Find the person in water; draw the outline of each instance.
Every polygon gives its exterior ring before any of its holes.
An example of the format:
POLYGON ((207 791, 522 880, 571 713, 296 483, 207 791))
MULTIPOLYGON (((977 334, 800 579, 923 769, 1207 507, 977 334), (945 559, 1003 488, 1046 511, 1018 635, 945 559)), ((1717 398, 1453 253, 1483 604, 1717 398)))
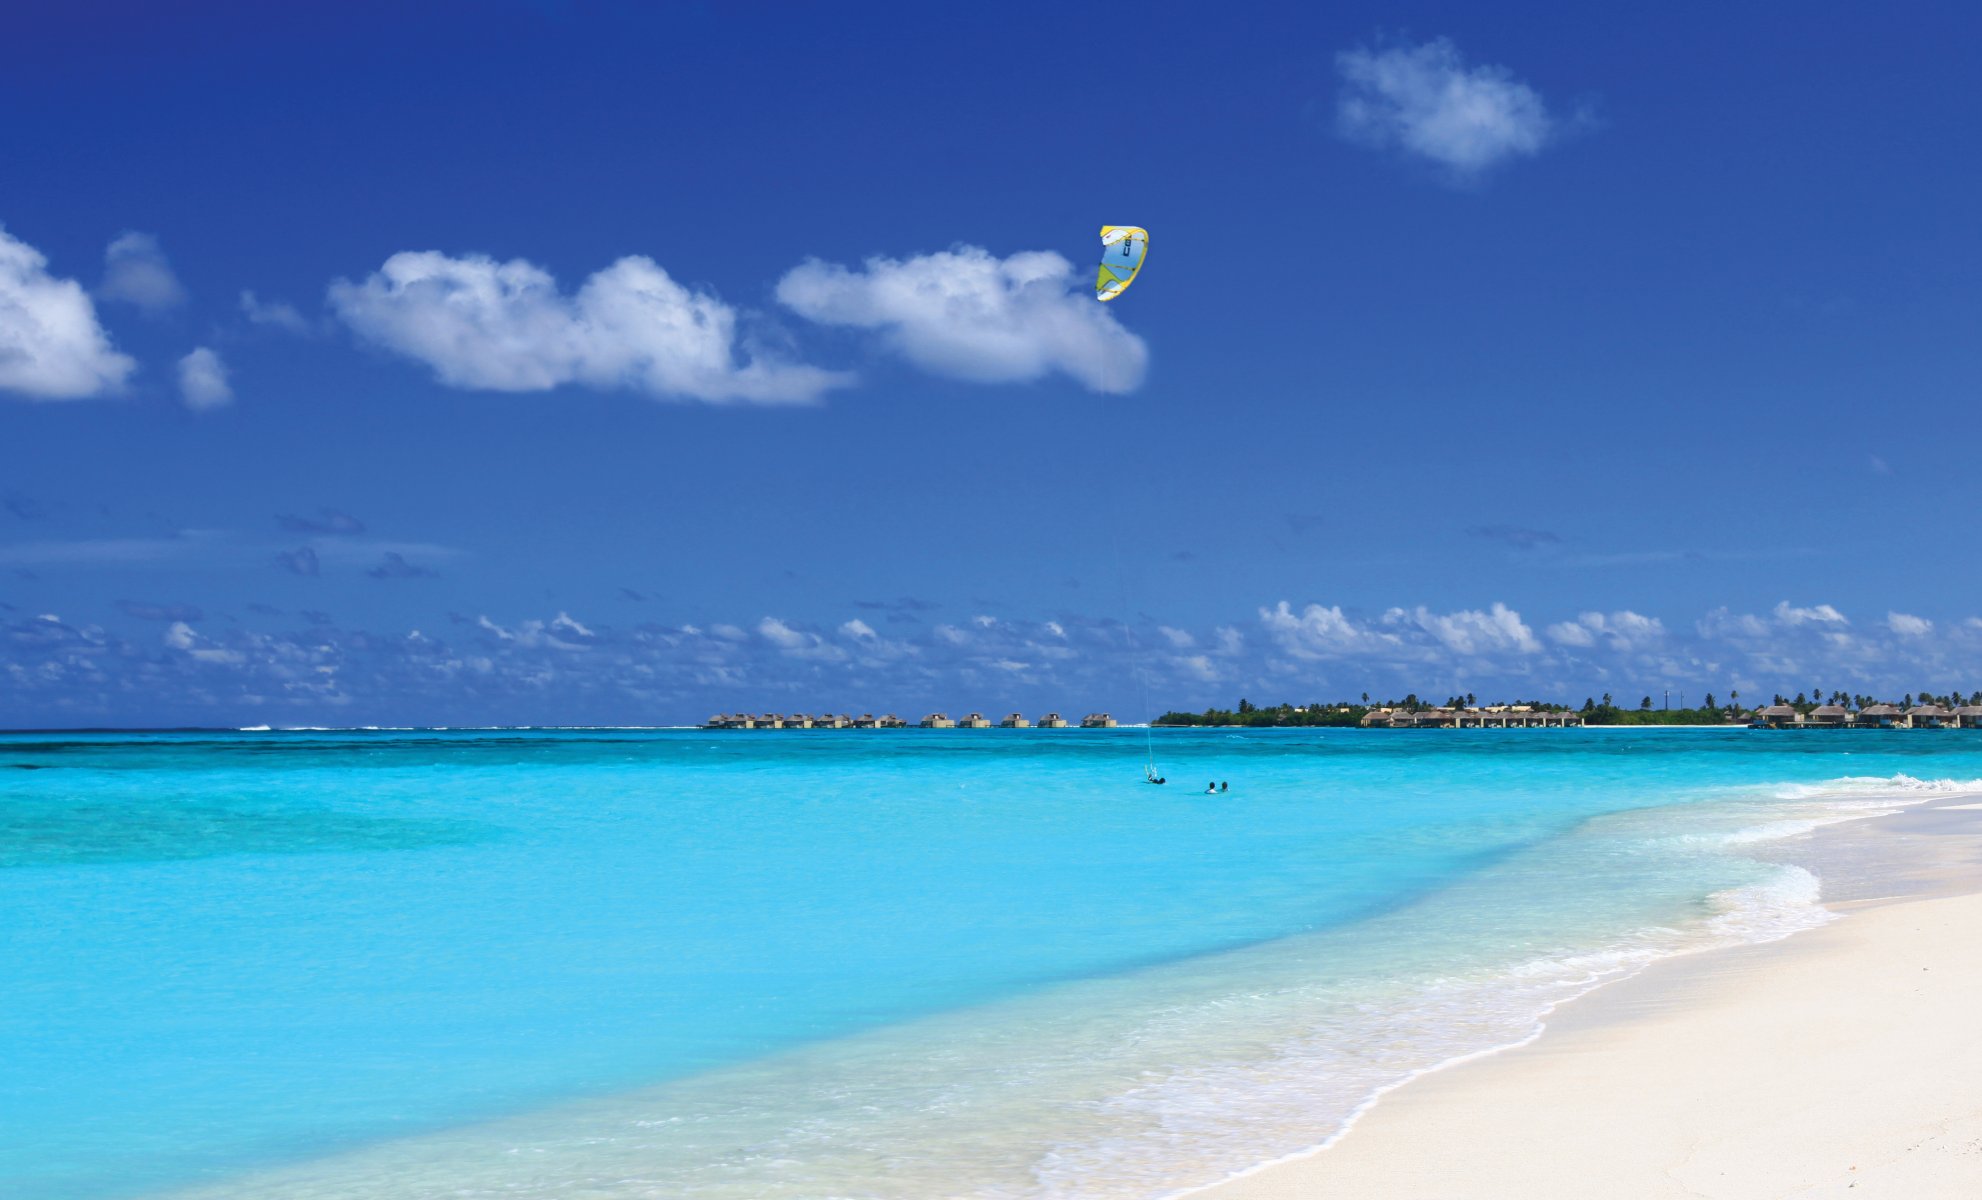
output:
POLYGON ((1221 781, 1218 790, 1222 793, 1229 792, 1229 783, 1227 782, 1221 781))
POLYGON ((1218 790, 1216 783, 1208 782, 1206 794, 1216 794, 1218 790))

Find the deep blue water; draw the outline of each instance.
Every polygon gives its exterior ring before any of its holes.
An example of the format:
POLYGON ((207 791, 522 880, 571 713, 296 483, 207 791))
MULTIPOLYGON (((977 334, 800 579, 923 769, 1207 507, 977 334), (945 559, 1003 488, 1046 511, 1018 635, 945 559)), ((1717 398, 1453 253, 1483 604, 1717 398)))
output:
MULTIPOLYGON (((918 1027, 917 1020, 963 1010, 1019 1014, 1053 996, 1052 1024, 1112 1037, 1108 1020, 1148 1021, 1133 997, 1180 986, 1245 989, 1248 976, 1401 998, 1438 972, 1488 971, 1534 954, 1605 950, 1652 929, 1714 918, 1714 895, 1771 878, 1715 838, 1885 786, 1833 781, 1982 778, 1982 735, 1929 731, 1835 734, 1728 731, 1158 731, 1155 751, 1172 784, 1142 783, 1142 731, 917 731, 312 733, 0 735, 0 1192, 33 1197, 102 1197, 253 1178, 248 1172, 468 1125, 666 1085, 719 1090, 743 1068, 918 1027), (1326 937, 1333 950, 1308 960, 1276 951, 1326 937)), ((769 1122, 782 1086, 755 1074, 725 1111, 769 1122)), ((650 1172, 702 1178, 687 1145, 655 1148, 650 1172)), ((1176 1052, 1229 1062, 1226 1040, 1176 1052)), ((889 1054, 926 1058, 904 1031, 889 1054)))

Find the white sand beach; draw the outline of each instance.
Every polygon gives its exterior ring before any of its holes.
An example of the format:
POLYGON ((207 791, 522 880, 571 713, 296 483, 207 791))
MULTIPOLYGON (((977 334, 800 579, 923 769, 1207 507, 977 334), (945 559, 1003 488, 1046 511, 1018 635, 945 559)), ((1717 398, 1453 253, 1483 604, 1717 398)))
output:
POLYGON ((1787 940, 1670 960, 1561 1009, 1540 1038, 1525 1046, 1437 1072, 1390 1093, 1333 1147, 1194 1194, 1207 1200, 1310 1200, 1321 1197, 1414 1200, 1573 1200, 1681 1197, 1729 1200, 1818 1197, 1971 1200, 1982 1193, 1982 822, 1973 803, 1922 809, 1817 833, 1803 849, 1850 889, 1896 887, 1909 894, 1835 902, 1840 920, 1787 940))

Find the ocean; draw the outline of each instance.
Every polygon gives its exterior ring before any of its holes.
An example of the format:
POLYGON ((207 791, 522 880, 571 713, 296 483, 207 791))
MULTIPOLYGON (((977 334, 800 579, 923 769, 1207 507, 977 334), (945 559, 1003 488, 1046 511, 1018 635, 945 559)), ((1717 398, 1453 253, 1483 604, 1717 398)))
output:
POLYGON ((51 1200, 138 1196, 408 1198, 1144 1198, 1174 1195, 1329 1142, 1381 1093, 1441 1064, 1529 1040, 1554 1005, 1674 952, 1784 936, 1828 919, 1812 872, 1759 851, 1820 824, 1892 809, 1982 779, 1982 733, 1709 730, 1157 730, 1151 742, 1168 786, 1143 782, 1143 730, 413 731, 0 735, 0 1195, 51 1200))

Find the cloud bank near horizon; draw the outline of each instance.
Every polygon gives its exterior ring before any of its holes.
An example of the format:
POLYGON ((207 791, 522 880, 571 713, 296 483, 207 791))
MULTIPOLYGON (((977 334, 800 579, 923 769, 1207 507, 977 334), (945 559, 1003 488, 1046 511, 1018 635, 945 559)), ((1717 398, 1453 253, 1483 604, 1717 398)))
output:
MULTIPOLYGON (((154 597, 117 606, 127 622, 101 623, 0 607, 0 724, 172 723, 669 723, 697 721, 718 710, 1104 710, 1139 720, 1144 686, 1155 708, 1229 707, 1242 695, 1264 703, 1476 694, 1483 698, 1576 702, 1608 692, 1627 704, 1668 689, 1690 701, 1739 689, 1745 702, 1832 688, 1897 697, 1906 692, 1982 689, 1982 617, 1931 619, 1895 611, 1858 625, 1832 606, 1780 604, 1763 614, 1720 608, 1676 624, 1632 610, 1582 612, 1555 622, 1533 622, 1503 603, 1448 611, 1401 605, 1368 616, 1322 603, 1260 605, 1252 619, 1190 629, 1146 619, 1132 629, 1115 620, 1065 613, 1044 620, 965 611, 944 619, 930 606, 879 631, 858 615, 815 622, 775 613, 730 621, 621 623, 578 610, 523 617, 439 611, 431 622, 396 630, 343 627, 325 614, 252 605, 239 618, 199 605, 154 597), (172 712, 156 711, 161 696, 175 698, 172 712)), ((431 571, 386 571, 394 579, 431 571)))

